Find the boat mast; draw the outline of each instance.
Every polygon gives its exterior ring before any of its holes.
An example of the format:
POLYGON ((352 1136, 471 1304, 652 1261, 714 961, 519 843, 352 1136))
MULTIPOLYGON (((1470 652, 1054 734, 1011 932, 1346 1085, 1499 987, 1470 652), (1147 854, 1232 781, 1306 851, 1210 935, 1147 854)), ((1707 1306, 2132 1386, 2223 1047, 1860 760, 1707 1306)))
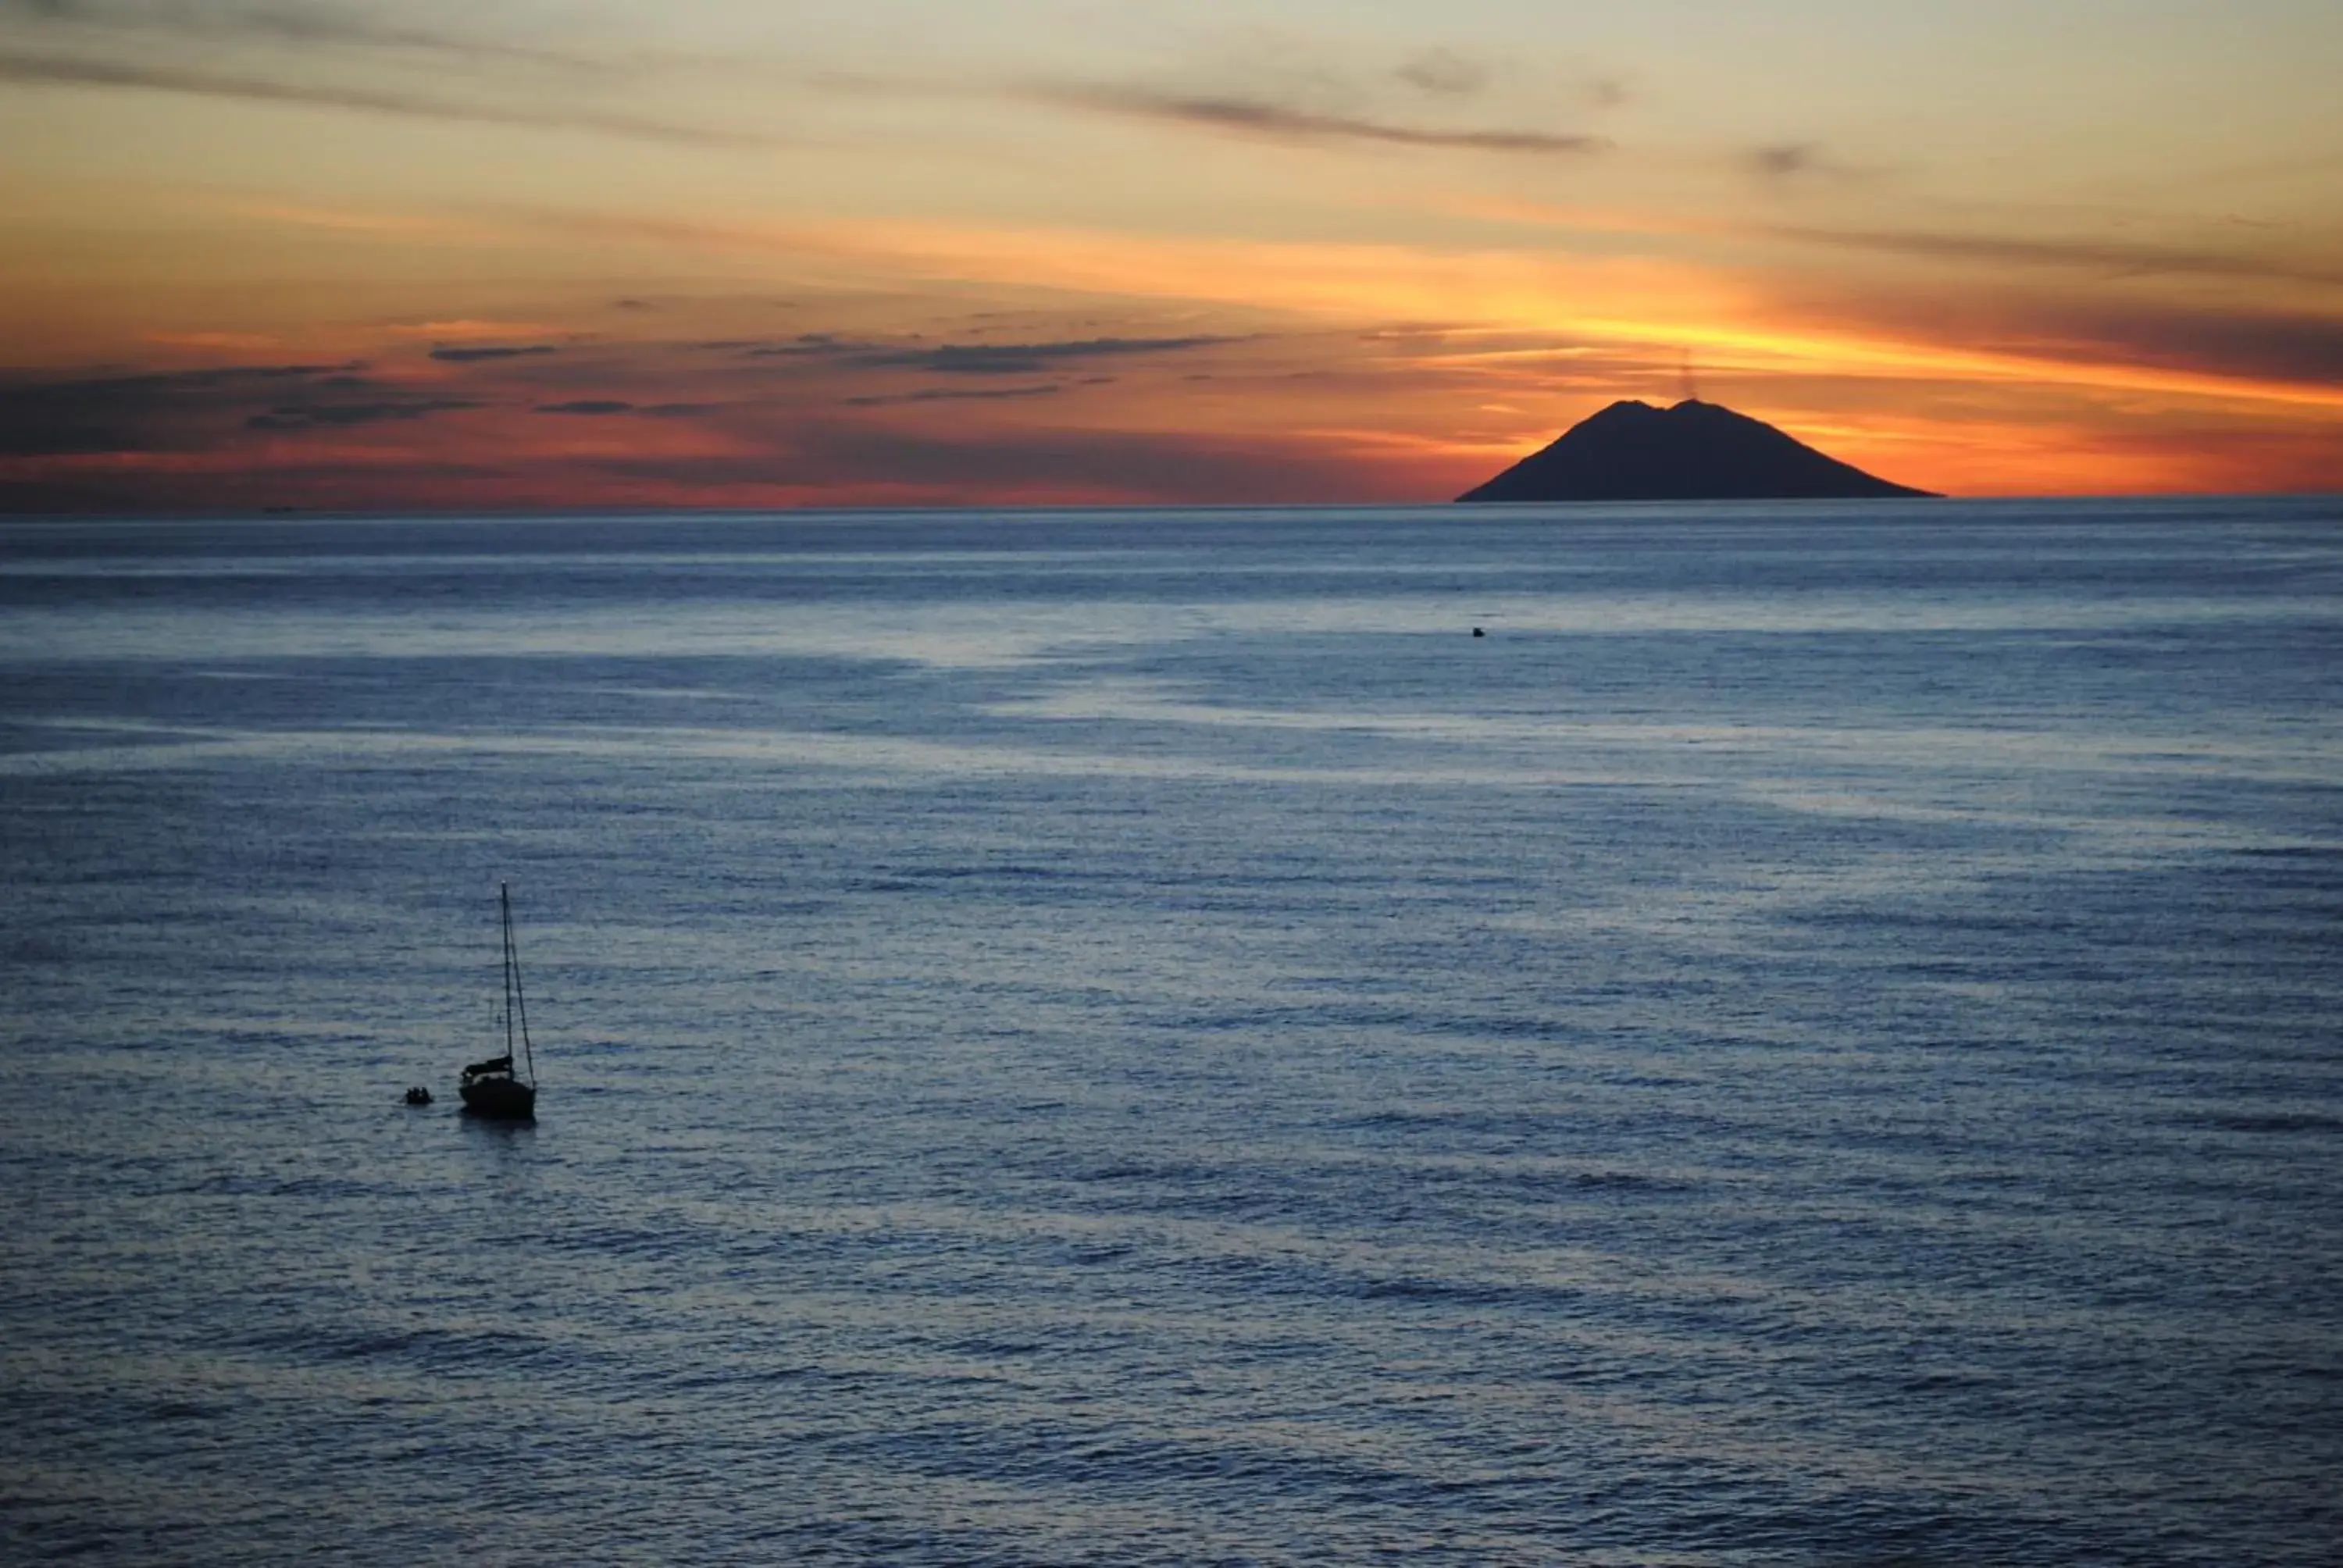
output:
POLYGON ((513 1016, 518 1012, 522 1044, 531 1086, 535 1083, 533 1051, 526 1020, 526 1005, 510 917, 508 884, 500 882, 499 886, 508 1002, 507 1033, 508 1037, 507 1057, 511 1055, 513 1016))
POLYGON ((500 883, 501 931, 502 935, 502 975, 504 997, 503 1020, 507 1041, 505 1056, 508 1070, 513 1048, 514 994, 511 956, 511 943, 508 885, 500 883))

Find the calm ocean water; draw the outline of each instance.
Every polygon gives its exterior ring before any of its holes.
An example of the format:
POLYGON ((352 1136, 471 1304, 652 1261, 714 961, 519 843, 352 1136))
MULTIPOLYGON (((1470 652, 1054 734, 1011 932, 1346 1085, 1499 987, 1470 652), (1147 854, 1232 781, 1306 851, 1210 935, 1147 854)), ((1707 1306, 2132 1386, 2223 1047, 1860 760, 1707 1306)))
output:
POLYGON ((6 524, 0 544, 0 1557, 14 1562, 1798 1564, 2333 1564, 2343 1523, 2343 501, 1579 509, 6 524), (472 1124, 453 1111, 456 1068, 491 1049, 498 881, 512 882, 544 1089, 533 1130, 472 1124))

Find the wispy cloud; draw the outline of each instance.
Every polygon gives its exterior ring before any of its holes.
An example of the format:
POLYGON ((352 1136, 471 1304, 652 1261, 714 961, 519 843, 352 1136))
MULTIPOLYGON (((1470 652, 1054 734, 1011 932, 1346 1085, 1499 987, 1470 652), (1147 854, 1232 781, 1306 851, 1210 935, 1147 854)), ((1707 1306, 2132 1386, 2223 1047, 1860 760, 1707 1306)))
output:
POLYGON ((950 345, 859 352, 851 355, 851 363, 861 368, 912 368, 941 373, 977 375, 1034 375, 1056 363, 1098 358, 1173 353, 1237 341, 1228 337, 1198 335, 1183 337, 1146 338, 1112 337, 995 345, 950 345))
POLYGON ((287 0, 273 4, 242 4, 228 0, 159 5, 121 0, 0 0, 0 18, 60 25, 83 35, 156 35, 218 42, 385 51, 476 62, 484 58, 556 69, 573 74, 610 75, 627 68, 616 59, 514 41, 482 30, 436 29, 390 18, 397 10, 287 0))
POLYGON ((1833 156, 1821 144, 1811 141, 1785 141, 1762 145, 1749 149, 1741 160, 1745 167, 1763 179, 1778 183, 1806 177, 1854 181, 1879 172, 1857 168, 1833 156))
POLYGON ((1851 229, 1767 224, 1751 231, 1762 236, 1815 245, 1939 260, 1953 260, 2097 270, 2121 275, 2177 274, 2343 286, 2343 271, 2290 258, 2126 241, 2024 237, 1906 230, 1851 229))
POLYGON ((1845 250, 1901 256, 1921 260, 1960 261, 2033 268, 2084 270, 2116 276, 2176 275, 2333 286, 2343 285, 2343 267, 2285 254, 2116 239, 1949 232, 1945 230, 1868 228, 1726 220, 1657 212, 1592 209, 1516 201, 1461 201, 1445 204, 1443 209, 1468 217, 1610 234, 1680 235, 1733 240, 1771 240, 1845 250))
POLYGON ((633 416, 658 418, 690 417, 712 412, 718 406, 707 403, 671 402, 644 405, 619 399, 588 398, 536 406, 532 412, 542 414, 588 417, 633 416))
POLYGON ((719 340, 700 345, 708 349, 739 351, 750 357, 769 358, 820 358, 872 350, 877 345, 845 339, 830 333, 809 332, 801 334, 789 342, 777 344, 739 340, 719 340))
POLYGON ((1611 142, 1594 135, 1507 128, 1437 129, 1330 113, 1256 97, 1182 93, 1133 85, 1062 84, 1031 88, 1030 96, 1058 106, 1268 139, 1296 141, 1347 141, 1413 147, 1516 154, 1586 156, 1609 150, 1611 142))
POLYGON ((991 400, 1029 398, 1057 395, 1063 389, 1061 384, 1042 384, 1028 387, 1000 388, 924 388, 910 392, 851 397, 841 400, 846 406, 870 407, 962 400, 991 400))
POLYGON ((2327 399, 2343 403, 2343 318, 2309 313, 2248 309, 2168 301, 2129 300, 2048 293, 1976 297, 1953 301, 1934 291, 1895 294, 1835 292, 1828 298, 1806 297, 1795 303, 1804 310, 1831 311, 1919 343, 1928 341, 2077 367, 2098 366, 2229 378, 2278 387, 2331 388, 2327 399))
POLYGON ((0 52, 0 81, 19 85, 146 91, 242 101, 341 109, 412 118, 582 131, 684 146, 743 148, 775 145, 769 136, 595 111, 467 102, 397 89, 297 81, 158 64, 10 50, 0 52))
POLYGON ((508 346, 501 345, 478 345, 475 346, 444 346, 434 347, 428 356, 434 360, 454 363, 469 363, 549 356, 560 352, 555 345, 508 346))
POLYGON ((417 420, 437 413, 462 410, 482 407, 477 400, 434 398, 355 403, 334 403, 281 406, 248 417, 245 422, 247 428, 268 431, 295 432, 326 428, 339 428, 389 422, 417 420))
POLYGON ((704 342, 695 347, 759 359, 816 360, 864 369, 911 369, 958 375, 1033 375, 1071 361, 1174 353, 1242 341, 1223 334, 1155 337, 1112 337, 1013 343, 894 344, 809 331, 782 343, 732 339, 704 342))
POLYGON ((1479 93, 1490 80, 1488 67, 1453 50, 1436 46, 1421 51, 1402 64, 1393 73, 1398 79, 1423 91, 1441 95, 1462 96, 1479 93))

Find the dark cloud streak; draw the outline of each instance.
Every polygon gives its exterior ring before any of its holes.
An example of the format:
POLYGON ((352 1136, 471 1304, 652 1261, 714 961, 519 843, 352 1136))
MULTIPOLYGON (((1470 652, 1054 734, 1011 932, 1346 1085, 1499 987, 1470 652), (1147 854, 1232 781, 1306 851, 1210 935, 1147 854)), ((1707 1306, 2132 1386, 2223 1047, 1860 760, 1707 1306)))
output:
POLYGON ((281 406, 246 419, 246 427, 262 431, 290 432, 347 427, 380 423, 417 420, 437 413, 476 408, 483 405, 472 400, 439 398, 390 401, 358 404, 331 404, 281 406))
POLYGON ((1484 66, 1443 46, 1423 50, 1405 62, 1393 73, 1399 79, 1429 94, 1460 96, 1476 94, 1487 84, 1489 74, 1484 66))
POLYGON ((770 344, 739 340, 722 340, 702 344, 702 347, 719 350, 738 350, 751 357, 826 357, 876 349, 879 346, 872 343, 847 340, 828 333, 805 333, 787 344, 770 344))
POLYGON ((1512 129, 1432 129, 1325 113, 1246 97, 1181 94, 1143 87, 1101 85, 1060 85, 1031 89, 1030 96, 1060 106, 1272 139, 1293 141, 1350 141, 1425 148, 1551 156, 1586 156, 1607 151, 1613 144, 1600 136, 1512 129))
POLYGON ((720 340, 695 345, 701 349, 731 352, 754 359, 816 360, 846 367, 867 369, 910 369, 957 375, 1034 375, 1071 361, 1182 352, 1240 341, 1237 337, 1212 335, 1158 337, 1109 337, 998 344, 893 345, 814 332, 781 344, 749 340, 720 340))
POLYGON ((1956 297, 1924 287, 1817 286, 1809 280, 1784 287, 1778 302, 1799 319, 1882 331, 1909 340, 2076 366, 2116 367, 2325 388, 2343 388, 2343 316, 2122 297, 2103 290, 2016 290, 1956 297))
POLYGON ((2343 271, 2277 258, 2116 241, 2030 239, 1915 231, 1855 230, 1767 224, 1751 231, 1762 236, 1826 246, 1938 260, 1973 261, 2044 266, 2095 268, 2119 275, 2179 274, 2343 286, 2343 271))
POLYGON ((712 412, 718 407, 712 404, 676 402, 643 405, 618 399, 578 399, 570 401, 536 406, 532 411, 540 414, 589 417, 629 416, 659 418, 692 417, 712 412))
POLYGON ((468 63, 485 58, 585 75, 612 76, 634 68, 634 65, 518 43, 485 34, 440 31, 387 23, 363 9, 296 3, 269 5, 231 4, 123 5, 85 0, 0 0, 0 17, 11 16, 129 37, 157 35, 308 47, 375 50, 447 57, 468 63))
POLYGON ((434 347, 429 353, 433 360, 454 363, 469 363, 549 356, 560 352, 555 345, 506 346, 446 346, 434 347))
POLYGON ((285 81, 260 76, 194 70, 174 65, 135 63, 10 50, 0 52, 0 81, 24 85, 148 91, 238 101, 357 111, 400 117, 498 125, 540 129, 578 130, 649 141, 700 146, 743 147, 773 146, 772 138, 623 116, 458 102, 397 90, 285 81))
POLYGON ((1003 388, 924 388, 905 393, 871 395, 848 397, 842 400, 844 405, 854 407, 874 407, 961 400, 1022 399, 1056 395, 1064 389, 1061 384, 1043 384, 1028 387, 1003 388))
POLYGON ((1817 146, 1811 143, 1782 143, 1758 146, 1748 154, 1748 164, 1755 171, 1770 178, 1787 178, 1825 167, 1817 146))
POLYGON ((2046 344, 2053 352, 2080 355, 2134 366, 2343 388, 2343 318, 2291 313, 2203 310, 2091 301, 2042 304, 2021 308, 1998 331, 2010 347, 2025 349, 2046 344))
POLYGON ((869 368, 912 368, 941 373, 979 375, 1036 374, 1057 363, 1102 357, 1172 353, 1224 344, 1236 339, 1213 335, 1156 338, 1103 338, 998 345, 956 345, 855 352, 847 357, 850 365, 869 368))

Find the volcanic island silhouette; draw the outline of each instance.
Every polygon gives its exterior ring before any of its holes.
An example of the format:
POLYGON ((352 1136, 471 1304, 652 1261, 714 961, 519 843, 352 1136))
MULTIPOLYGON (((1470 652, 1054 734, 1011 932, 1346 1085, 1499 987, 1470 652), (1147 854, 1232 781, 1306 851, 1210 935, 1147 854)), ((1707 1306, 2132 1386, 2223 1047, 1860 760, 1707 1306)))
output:
POLYGON ((1462 502, 1516 502, 1928 498, 1936 493, 1890 483, 1810 447, 1772 426, 1718 405, 1688 398, 1664 409, 1634 399, 1616 402, 1574 427, 1550 445, 1457 498, 1462 502))

